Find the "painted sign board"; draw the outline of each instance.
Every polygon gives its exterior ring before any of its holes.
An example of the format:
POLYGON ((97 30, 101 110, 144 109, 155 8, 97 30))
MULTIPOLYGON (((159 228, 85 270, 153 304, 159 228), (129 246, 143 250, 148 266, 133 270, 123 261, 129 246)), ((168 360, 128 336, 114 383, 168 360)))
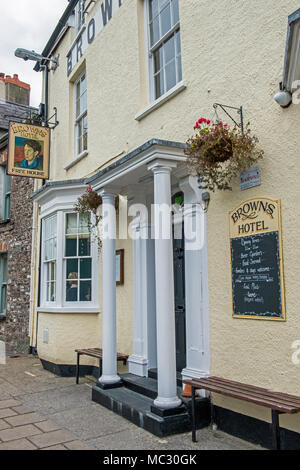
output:
POLYGON ((0 240, 0 252, 7 252, 9 249, 8 243, 5 241, 0 240))
POLYGON ((254 167, 250 168, 240 173, 240 189, 243 190, 249 189, 249 188, 257 186, 261 184, 260 169, 259 165, 254 167))
POLYGON ((280 201, 264 197, 251 199, 243 202, 229 214, 229 224, 230 246, 232 302, 233 317, 284 321, 286 319, 283 274, 283 264, 281 234, 281 212, 280 201))
POLYGON ((99 8, 96 12, 93 18, 91 18, 87 25, 82 28, 81 33, 77 37, 72 46, 72 47, 67 55, 67 75, 69 76, 75 66, 81 58, 88 47, 111 19, 115 12, 121 7, 125 0, 103 0, 99 8))
POLYGON ((7 175, 23 176, 33 178, 49 179, 50 128, 35 125, 16 122, 11 121, 9 125, 9 145, 7 171, 7 175))

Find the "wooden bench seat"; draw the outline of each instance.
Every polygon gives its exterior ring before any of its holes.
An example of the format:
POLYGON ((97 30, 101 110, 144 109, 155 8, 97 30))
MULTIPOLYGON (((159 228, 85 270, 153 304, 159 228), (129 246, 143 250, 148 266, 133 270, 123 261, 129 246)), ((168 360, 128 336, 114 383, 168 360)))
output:
MULTIPOLYGON (((76 376, 76 384, 80 383, 79 382, 79 376, 80 356, 82 355, 86 355, 92 357, 98 358, 99 360, 99 378, 102 372, 102 363, 103 353, 102 349, 98 348, 89 348, 87 349, 76 349, 75 351, 77 354, 76 376)), ((127 354, 117 353, 117 361, 122 361, 125 366, 126 364, 129 356, 127 354)))
POLYGON ((245 401, 272 409, 273 446, 275 450, 280 450, 280 438, 279 415, 285 413, 292 414, 300 412, 300 397, 278 392, 255 386, 233 381, 218 377, 209 377, 182 381, 186 384, 192 385, 192 440, 196 443, 196 430, 195 407, 195 389, 203 389, 226 396, 245 401))

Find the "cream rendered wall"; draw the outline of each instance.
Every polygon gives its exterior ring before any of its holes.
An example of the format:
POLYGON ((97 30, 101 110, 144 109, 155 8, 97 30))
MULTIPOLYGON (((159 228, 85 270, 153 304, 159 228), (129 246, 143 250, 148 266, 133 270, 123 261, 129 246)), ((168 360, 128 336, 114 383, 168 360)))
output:
MULTIPOLYGON (((213 194, 208 214, 208 249, 211 332, 211 373, 246 382, 300 395, 299 377, 300 367, 291 363, 292 342, 300 338, 300 323, 298 305, 298 272, 299 246, 298 242, 299 220, 296 213, 299 202, 298 166, 300 142, 300 107, 294 105, 284 110, 275 103, 273 97, 282 78, 288 16, 300 6, 298 0, 274 1, 219 0, 213 3, 200 0, 180 0, 180 11, 183 79, 187 81, 187 89, 137 123, 133 116, 146 105, 146 61, 144 32, 141 25, 142 11, 142 0, 127 0, 89 47, 71 77, 73 81, 84 63, 87 69, 89 134, 88 139, 89 155, 66 172, 61 168, 73 158, 73 124, 68 120, 72 115, 69 106, 73 98, 66 72, 66 55, 72 41, 72 32, 67 33, 58 48, 61 58, 61 65, 50 77, 50 106, 57 106, 60 124, 53 133, 51 179, 79 178, 88 175, 153 137, 184 142, 193 131, 194 122, 201 116, 212 117, 214 101, 233 106, 244 105, 245 123, 249 120, 265 151, 265 157, 261 164, 262 182, 261 186, 241 192, 237 180, 232 192, 213 194), (233 319, 231 309, 228 223, 228 212, 246 198, 265 196, 282 200, 282 227, 287 316, 286 322, 233 319)), ((215 396, 214 403, 269 421, 269 412, 262 408, 215 396)), ((282 425, 300 432, 300 416, 281 416, 282 425)), ((122 318, 118 313, 118 322, 127 323, 132 311, 130 306, 122 318)), ((118 287, 118 305, 123 297, 125 291, 118 287)), ((127 300, 132 301, 130 286, 127 300)), ((99 0, 94 8, 99 8, 99 0)))

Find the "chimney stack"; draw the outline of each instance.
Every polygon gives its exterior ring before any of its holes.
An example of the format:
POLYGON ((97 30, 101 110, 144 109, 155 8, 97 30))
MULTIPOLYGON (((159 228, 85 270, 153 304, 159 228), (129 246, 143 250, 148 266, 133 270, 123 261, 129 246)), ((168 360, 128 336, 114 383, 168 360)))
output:
POLYGON ((19 80, 18 74, 14 74, 12 78, 10 75, 6 75, 4 73, 0 73, 0 98, 13 103, 24 105, 28 106, 30 102, 30 85, 26 83, 19 80))

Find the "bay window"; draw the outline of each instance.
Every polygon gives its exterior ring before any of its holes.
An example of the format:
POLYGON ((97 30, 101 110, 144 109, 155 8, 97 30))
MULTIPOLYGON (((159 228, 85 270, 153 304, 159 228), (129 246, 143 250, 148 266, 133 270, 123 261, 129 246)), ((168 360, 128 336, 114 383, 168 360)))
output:
POLYGON ((63 311, 85 311, 95 310, 98 304, 97 291, 98 247, 97 241, 90 233, 90 217, 76 212, 65 210, 60 210, 42 220, 42 252, 41 301, 40 308, 54 310, 59 309, 63 311))

